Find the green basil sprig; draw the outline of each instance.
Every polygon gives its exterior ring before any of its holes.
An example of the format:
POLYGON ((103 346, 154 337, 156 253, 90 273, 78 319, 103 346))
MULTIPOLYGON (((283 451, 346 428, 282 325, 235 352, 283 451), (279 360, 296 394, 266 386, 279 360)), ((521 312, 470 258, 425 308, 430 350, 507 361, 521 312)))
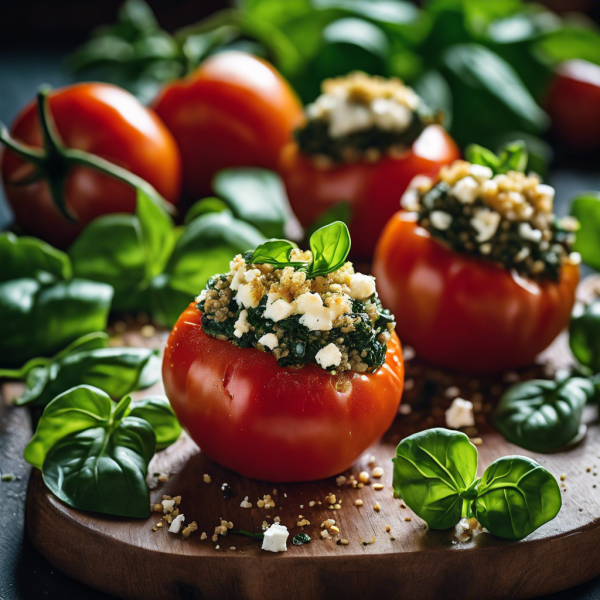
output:
POLYGON ((525 457, 513 456, 500 459, 490 465, 481 479, 476 477, 477 465, 477 451, 464 433, 436 428, 410 435, 399 443, 394 461, 393 487, 406 504, 433 529, 447 529, 456 525, 461 518, 474 517, 493 534, 508 539, 522 539, 556 516, 561 508, 562 500, 558 484, 553 476, 538 463, 525 457))
POLYGON ((35 434, 24 450, 24 458, 36 468, 40 468, 46 485, 57 497, 74 508, 120 516, 145 518, 150 515, 149 492, 146 478, 148 465, 158 445, 163 447, 174 441, 181 430, 166 398, 153 398, 138 409, 129 396, 124 397, 118 404, 114 404, 108 395, 101 390, 90 386, 78 386, 62 394, 49 403, 40 419, 35 434))
POLYGON ((343 266, 350 250, 351 242, 347 226, 342 221, 336 221, 315 231, 310 238, 310 247, 312 255, 312 261, 290 261, 291 251, 298 246, 287 240, 273 239, 258 246, 247 260, 248 264, 269 264, 279 269, 292 266, 296 270, 306 272, 308 279, 326 275, 337 270, 343 266))
POLYGON ((510 142, 502 147, 498 155, 487 149, 476 144, 472 144, 466 148, 465 153, 466 160, 474 164, 482 165, 490 168, 494 174, 504 174, 510 171, 523 171, 527 168, 528 160, 528 153, 526 145, 521 139, 516 141, 510 142))
POLYGON ((508 441, 526 449, 536 452, 546 452, 571 442, 578 434, 584 406, 594 395, 594 384, 589 380, 576 377, 560 381, 542 380, 524 381, 511 386, 503 395, 495 412, 494 423, 496 427, 508 441))
POLYGON ((594 373, 600 373, 600 300, 596 300, 584 307, 576 307, 571 320, 569 331, 569 339, 571 350, 581 365, 589 369, 594 373))
POLYGON ((20 405, 46 406, 52 399, 76 385, 83 384, 99 387, 115 400, 133 391, 153 385, 160 377, 160 360, 157 350, 130 347, 114 348, 107 347, 108 335, 102 332, 96 332, 81 337, 51 359, 41 357, 30 360, 19 370, 0 369, 0 377, 25 379, 27 386, 26 391, 14 403, 20 405))

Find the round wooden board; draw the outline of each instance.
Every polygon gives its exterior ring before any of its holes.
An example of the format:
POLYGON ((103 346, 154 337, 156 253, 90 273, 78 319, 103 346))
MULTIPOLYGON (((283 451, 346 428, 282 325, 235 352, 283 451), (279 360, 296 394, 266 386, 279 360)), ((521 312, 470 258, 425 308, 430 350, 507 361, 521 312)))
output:
MULTIPOLYGON (((71 509, 47 491, 38 471, 31 478, 27 504, 27 525, 30 539, 55 567, 80 581, 120 598, 141 600, 184 599, 234 599, 263 600, 276 597, 290 599, 350 598, 471 599, 530 598, 566 589, 600 575, 600 444, 597 408, 589 408, 585 414, 588 435, 578 446, 556 454, 534 455, 508 443, 486 423, 496 398, 516 373, 501 378, 473 379, 435 371, 414 359, 407 362, 407 388, 401 413, 384 439, 361 458, 345 476, 382 465, 384 489, 376 492, 370 484, 361 489, 337 485, 335 479, 299 484, 273 484, 245 479, 215 464, 185 435, 174 445, 154 457, 149 473, 170 473, 169 481, 151 491, 151 502, 161 501, 163 494, 182 495, 180 508, 188 523, 195 520, 199 528, 187 541, 163 528, 151 531, 161 516, 155 513, 147 520, 113 518, 71 509), (444 411, 458 391, 475 402, 477 432, 470 433, 481 437, 479 474, 496 458, 510 454, 523 454, 533 457, 559 478, 562 474, 563 507, 557 518, 520 542, 505 541, 485 533, 466 543, 457 544, 452 531, 432 532, 391 493, 392 463, 396 445, 402 437, 423 428, 444 425, 444 411), (262 552, 259 541, 231 533, 212 543, 211 538, 222 517, 244 531, 261 532, 263 520, 270 524, 277 515, 295 536, 300 515, 312 523, 304 528, 314 541, 301 547, 290 544, 286 553, 262 552), (320 539, 320 523, 332 517, 340 529, 339 537, 329 540, 320 539), (275 497, 276 509, 257 508, 257 500, 267 493, 275 497), (343 501, 341 510, 332 510, 322 501, 331 492, 343 501), (224 497, 220 487, 227 482, 236 497, 224 497), (239 507, 246 495, 253 504, 251 510, 239 507), (343 537, 350 541, 346 546, 335 543, 343 537), (353 505, 357 498, 363 499, 363 507, 353 505), (210 475, 212 483, 204 483, 204 473, 210 475), (370 455, 375 455, 375 463, 368 464, 370 455), (373 508, 377 502, 382 507, 378 513, 373 508)), ((518 374, 523 378, 551 372, 571 361, 564 338, 558 340, 541 365, 518 374)), ((165 335, 158 335, 151 343, 161 345, 165 335)), ((127 341, 138 345, 141 339, 134 334, 127 341)))

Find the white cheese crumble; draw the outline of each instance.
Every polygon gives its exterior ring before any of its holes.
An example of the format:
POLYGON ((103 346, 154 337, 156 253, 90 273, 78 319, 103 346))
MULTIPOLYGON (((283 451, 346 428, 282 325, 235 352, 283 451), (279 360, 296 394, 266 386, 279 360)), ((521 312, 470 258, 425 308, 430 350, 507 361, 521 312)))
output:
POLYGON ((241 503, 239 507, 249 509, 247 508, 252 508, 252 504, 253 503, 249 502, 249 498, 247 495, 241 503))
POLYGON ((175 504, 175 500, 171 499, 166 499, 161 502, 161 503, 163 507, 163 512, 166 514, 170 513, 174 511, 175 504))
POLYGON ((239 316, 234 325, 234 335, 238 338, 242 338, 243 334, 249 332, 250 328, 250 324, 247 321, 248 312, 245 308, 240 312, 239 316))
POLYGON ((170 526, 168 531, 172 533, 179 533, 182 523, 185 519, 185 517, 183 514, 179 514, 178 516, 174 518, 170 526))
POLYGON ((468 176, 461 179, 451 188, 449 193, 461 202, 465 204, 473 204, 479 193, 479 184, 472 176, 468 176))
POLYGON ((530 241, 535 243, 539 243, 542 239, 542 231, 531 227, 530 223, 524 222, 519 224, 519 236, 525 240, 530 241))
POLYGON ((256 308, 260 302, 260 298, 256 298, 256 294, 253 294, 252 291, 251 284, 246 283, 246 284, 241 285, 237 291, 236 298, 237 305, 241 305, 245 308, 256 308))
POLYGON ((296 307, 294 312, 301 315, 300 323, 313 331, 330 331, 333 327, 333 321, 343 314, 350 311, 350 306, 349 301, 345 298, 337 296, 331 298, 329 306, 325 306, 320 295, 316 293, 303 293, 295 301, 296 307))
POLYGON ((464 399, 459 397, 454 399, 450 407, 445 411, 446 424, 449 429, 459 429, 462 427, 472 426, 475 424, 473 408, 473 403, 464 399))
POLYGON ((274 523, 265 531, 262 546, 262 550, 273 552, 278 552, 287 551, 287 547, 286 544, 289 533, 286 526, 281 525, 277 523, 274 523))
POLYGON ((431 212, 430 216, 430 221, 433 227, 439 230, 447 230, 450 226, 452 222, 452 216, 448 213, 440 210, 436 210, 431 212))
POLYGON ((471 164, 469 171, 472 177, 481 182, 491 179, 493 176, 493 171, 488 167, 482 165, 476 164, 471 164))
POLYGON ((475 518, 467 519, 463 517, 455 527, 455 536, 458 542, 464 543, 477 536, 483 532, 483 527, 475 518))
POLYGON ((201 301, 202 303, 206 298, 208 291, 209 290, 203 290, 195 299, 195 301, 198 305, 201 301))
POLYGON ((316 354, 315 359, 320 366, 325 369, 331 366, 337 366, 341 363, 342 355, 340 350, 335 344, 331 343, 324 347, 316 354))
POLYGON ((272 333, 269 333, 262 336, 257 342, 273 350, 274 348, 278 346, 278 339, 276 335, 272 333))
POLYGON ((496 211, 486 208, 481 208, 476 210, 474 216, 470 221, 471 224, 477 232, 476 238, 477 242, 482 243, 488 241, 493 237, 497 230, 501 220, 501 215, 496 211))
POLYGON ((295 306, 285 301, 278 293, 267 293, 267 303, 265 308, 264 317, 275 322, 285 319, 292 315, 295 311, 295 306))
POLYGON ((373 277, 359 273, 351 276, 350 287, 350 297, 357 300, 363 300, 368 298, 375 293, 375 281, 373 277))

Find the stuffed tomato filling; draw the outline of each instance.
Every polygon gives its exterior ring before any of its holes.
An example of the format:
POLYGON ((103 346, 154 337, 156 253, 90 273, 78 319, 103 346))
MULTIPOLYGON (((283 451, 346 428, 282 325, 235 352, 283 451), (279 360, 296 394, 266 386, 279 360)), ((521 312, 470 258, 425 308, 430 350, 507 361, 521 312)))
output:
POLYGON ((496 263, 525 277, 536 280, 559 281, 561 266, 566 263, 579 263, 579 254, 571 252, 578 224, 572 217, 556 218, 553 211, 554 188, 542 183, 537 175, 511 170, 505 173, 495 173, 489 167, 460 160, 441 169, 436 181, 423 178, 405 193, 401 201, 402 207, 414 213, 419 225, 427 230, 436 239, 455 251, 474 255, 496 263))
POLYGON ((252 263, 252 252, 237 256, 231 261, 229 272, 212 277, 207 283, 207 287, 196 299, 198 309, 203 312, 202 323, 204 331, 215 338, 227 341, 243 348, 253 348, 273 354, 281 367, 300 367, 311 362, 326 370, 338 372, 351 370, 363 373, 372 372, 385 363, 387 345, 395 326, 394 316, 383 308, 377 294, 373 277, 355 272, 351 262, 344 262, 341 267, 332 272, 311 277, 304 267, 313 260, 312 252, 291 249, 288 259, 292 265, 280 268, 268 263, 258 264, 252 263))
POLYGON ((404 154, 428 125, 439 122, 439 116, 433 113, 413 90, 396 78, 388 79, 356 72, 344 77, 325 80, 322 85, 322 94, 306 108, 306 120, 304 126, 295 131, 295 137, 302 153, 313 157, 317 164, 325 166, 335 163, 363 160, 375 162, 384 154, 404 154))

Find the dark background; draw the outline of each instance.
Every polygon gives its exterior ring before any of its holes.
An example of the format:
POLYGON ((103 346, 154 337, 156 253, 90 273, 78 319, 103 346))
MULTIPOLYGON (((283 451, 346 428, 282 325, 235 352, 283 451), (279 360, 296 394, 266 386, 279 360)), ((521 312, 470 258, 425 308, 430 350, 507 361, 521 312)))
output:
MULTIPOLYGON (((74 80, 64 67, 65 59, 98 25, 115 22, 119 0, 58 0, 53 2, 40 0, 0 0, 0 120, 9 125, 23 105, 33 98, 38 87, 45 82, 57 88, 74 80)), ((28 600, 32 599, 65 600, 110 600, 107 596, 75 582, 56 570, 31 546, 24 532, 25 497, 29 471, 22 458, 22 451, 31 434, 28 414, 25 409, 7 408, 0 402, 0 472, 16 474, 17 480, 0 484, 0 600, 28 600)), ((573 156, 554 144, 555 155, 549 182, 557 188, 557 213, 568 213, 569 202, 574 193, 587 189, 600 190, 600 155, 581 157, 573 156)), ((170 31, 195 21, 228 3, 217 0, 156 0, 149 3, 155 11, 161 26, 170 31)), ((563 593, 549 596, 545 600, 600 600, 600 580, 596 580, 563 593)), ((586 10, 600 23, 600 0, 555 0, 546 4, 560 10, 586 10)), ((0 191, 0 230, 10 222, 10 214, 0 191)))

